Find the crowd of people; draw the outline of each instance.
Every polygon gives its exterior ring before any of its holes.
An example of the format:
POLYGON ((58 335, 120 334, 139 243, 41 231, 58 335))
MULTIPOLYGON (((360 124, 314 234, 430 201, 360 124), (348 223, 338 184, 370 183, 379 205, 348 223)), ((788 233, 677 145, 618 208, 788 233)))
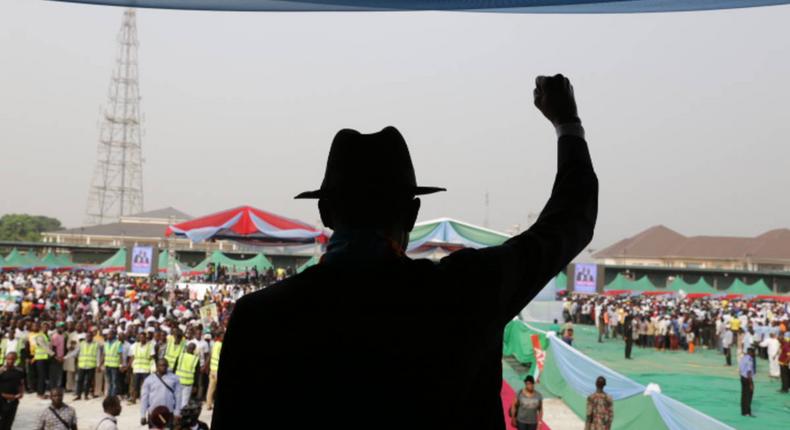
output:
POLYGON ((0 430, 11 429, 19 401, 25 393, 51 399, 52 405, 42 411, 38 429, 70 429, 76 427, 76 416, 73 409, 63 402, 64 393, 73 393, 73 402, 96 397, 104 398, 106 418, 101 425, 108 430, 121 410, 120 399, 141 403, 141 424, 148 424, 151 428, 164 419, 166 427, 179 423, 181 428, 200 428, 197 419, 204 401, 207 409, 212 409, 224 329, 236 300, 245 294, 264 285, 267 277, 263 274, 233 279, 241 283, 217 285, 205 291, 189 288, 190 278, 175 286, 159 278, 129 277, 123 274, 80 272, 19 272, 0 273, 0 352, 5 359, 5 365, 0 373, 0 430))
POLYGON ((769 377, 781 381, 779 393, 788 393, 790 389, 790 306, 787 302, 750 300, 741 298, 732 300, 708 297, 691 299, 679 296, 665 295, 658 296, 579 296, 563 299, 563 315, 567 326, 562 330, 562 338, 570 343, 572 339, 572 323, 595 325, 598 331, 598 342, 619 337, 624 341, 626 359, 631 359, 633 345, 642 348, 654 348, 660 351, 683 351, 693 354, 697 348, 721 351, 726 366, 732 366, 735 354, 742 385, 741 415, 751 416, 751 399, 754 392, 754 377, 757 373, 758 358, 768 361, 767 372, 769 377))

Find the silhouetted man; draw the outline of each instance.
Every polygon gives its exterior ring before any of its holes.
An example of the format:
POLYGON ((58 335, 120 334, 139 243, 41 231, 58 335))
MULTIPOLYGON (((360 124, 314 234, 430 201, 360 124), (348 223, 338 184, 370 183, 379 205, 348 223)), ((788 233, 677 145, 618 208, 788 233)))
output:
POLYGON ((553 124, 558 132, 558 170, 550 199, 533 227, 497 247, 459 250, 438 263, 410 259, 404 254, 421 204, 415 196, 444 190, 418 186, 405 140, 395 128, 388 127, 378 133, 364 135, 352 130, 340 130, 332 144, 321 189, 300 194, 297 198, 317 198, 323 224, 335 231, 320 263, 302 273, 239 300, 230 320, 220 357, 216 405, 211 428, 218 430, 249 427, 278 429, 304 425, 338 428, 457 429, 504 429, 505 423, 500 397, 502 336, 504 327, 591 240, 597 212, 597 184, 569 81, 561 75, 537 78, 533 102, 553 124))

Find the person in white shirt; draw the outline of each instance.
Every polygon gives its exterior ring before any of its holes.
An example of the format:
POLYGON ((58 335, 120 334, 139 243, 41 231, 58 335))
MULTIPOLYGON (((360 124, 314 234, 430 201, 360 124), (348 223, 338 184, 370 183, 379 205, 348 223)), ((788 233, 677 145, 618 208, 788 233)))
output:
POLYGON ((120 400, 117 396, 109 396, 104 399, 102 404, 105 415, 101 418, 95 430, 118 430, 117 419, 121 412, 122 408, 120 400))

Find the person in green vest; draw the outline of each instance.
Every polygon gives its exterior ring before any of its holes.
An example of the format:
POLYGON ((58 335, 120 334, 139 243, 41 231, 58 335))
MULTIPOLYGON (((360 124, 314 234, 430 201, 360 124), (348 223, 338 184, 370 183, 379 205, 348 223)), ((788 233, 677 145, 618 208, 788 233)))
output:
POLYGON ((35 351, 33 357, 33 361, 36 372, 36 390, 39 398, 45 399, 45 391, 47 387, 47 380, 49 373, 49 364, 52 353, 48 333, 49 327, 48 323, 42 323, 40 331, 36 332, 32 339, 35 344, 35 351))
POLYGON ((94 342, 94 335, 92 331, 87 331, 85 340, 80 342, 78 348, 71 353, 77 356, 78 379, 76 396, 73 401, 81 400, 84 393, 86 399, 92 398, 92 394, 94 382, 94 375, 98 364, 100 360, 100 349, 98 343, 94 342))
POLYGON ((15 366, 20 367, 22 366, 21 352, 24 347, 24 342, 16 338, 16 329, 12 327, 6 332, 6 336, 0 342, 0 356, 6 357, 9 352, 16 352, 16 359, 15 366))
POLYGON ((173 335, 168 337, 165 352, 165 358, 168 362, 168 369, 174 372, 177 368, 177 362, 184 351, 186 343, 182 331, 178 328, 173 329, 173 335))
POLYGON ((104 370, 106 375, 108 397, 112 397, 118 394, 120 379, 121 353, 122 343, 117 339, 115 330, 111 329, 107 334, 103 348, 103 355, 102 362, 100 366, 100 370, 104 370))
POLYGON ((148 338, 145 333, 139 333, 137 341, 132 347, 129 354, 130 361, 128 366, 133 372, 130 384, 131 399, 129 403, 134 404, 139 396, 142 385, 145 379, 151 372, 151 368, 155 352, 153 343, 149 342, 148 338))
POLYGON ((186 350, 179 359, 176 375, 178 376, 181 390, 182 390, 180 398, 182 407, 186 406, 191 398, 192 390, 195 380, 195 375, 198 367, 199 359, 198 355, 195 354, 196 345, 194 342, 187 345, 186 350))
POLYGON ((217 334, 215 342, 212 343, 209 368, 210 372, 209 375, 209 384, 206 398, 207 406, 207 410, 213 410, 214 394, 216 390, 217 382, 217 373, 219 366, 220 353, 221 351, 223 338, 223 334, 221 332, 217 334))

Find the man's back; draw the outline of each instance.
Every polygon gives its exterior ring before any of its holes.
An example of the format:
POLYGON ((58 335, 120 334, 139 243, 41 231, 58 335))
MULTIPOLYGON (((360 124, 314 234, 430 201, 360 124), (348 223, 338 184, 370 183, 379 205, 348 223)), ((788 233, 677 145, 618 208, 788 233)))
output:
MULTIPOLYGON (((437 264, 424 260, 412 260, 402 254, 405 234, 380 235, 375 229, 353 228, 353 222, 366 222, 322 193, 331 192, 332 176, 328 172, 321 190, 302 194, 318 198, 322 219, 328 227, 339 226, 321 263, 285 281, 240 299, 231 317, 223 343, 212 429, 318 427, 397 429, 445 428, 482 430, 504 428, 503 407, 500 400, 502 333, 505 325, 591 240, 597 212, 597 182, 566 78, 559 76, 539 81, 535 102, 558 128, 558 168, 551 197, 533 227, 497 247, 457 251, 437 264), (545 102, 548 92, 560 102, 553 104, 545 102)), ((399 140, 404 152, 405 143, 395 129, 384 129, 385 141, 367 142, 374 136, 348 131, 337 133, 326 170, 338 175, 360 164, 342 163, 335 143, 364 143, 377 151, 386 140, 399 140)), ((410 231, 420 202, 409 199, 395 206, 401 218, 381 212, 410 231)), ((408 153, 398 155, 408 162, 410 188, 417 191, 408 153)), ((381 176, 376 172, 364 170, 361 175, 381 176)))

